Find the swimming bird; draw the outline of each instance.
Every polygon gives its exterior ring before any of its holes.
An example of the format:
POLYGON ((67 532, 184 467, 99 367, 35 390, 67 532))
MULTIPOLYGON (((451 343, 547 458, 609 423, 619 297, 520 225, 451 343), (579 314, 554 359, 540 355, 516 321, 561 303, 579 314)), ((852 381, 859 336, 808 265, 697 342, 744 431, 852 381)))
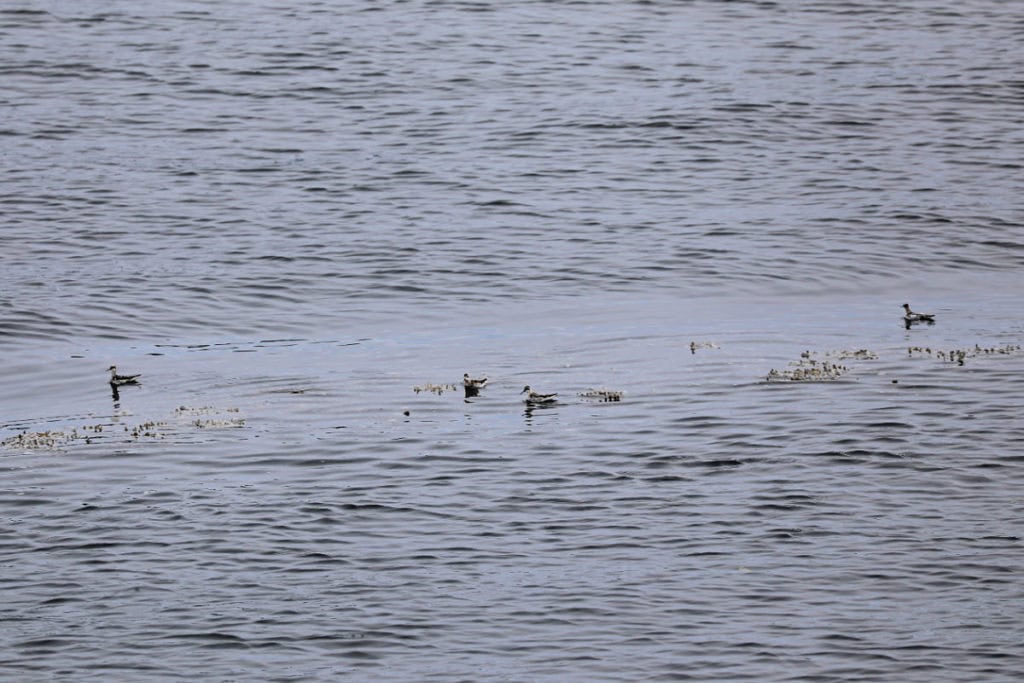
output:
POLYGON ((117 374, 116 366, 111 365, 108 369, 111 373, 110 384, 113 386, 131 385, 138 384, 138 378, 142 374, 126 375, 121 375, 117 374))
POLYGON ((487 381, 487 377, 476 378, 472 378, 465 372, 463 379, 464 392, 466 399, 478 396, 481 388, 483 388, 487 381))
POLYGON ((557 393, 545 394, 541 394, 533 391, 529 385, 526 385, 521 393, 527 394, 525 401, 529 405, 547 404, 556 402, 557 393))
POLYGON ((903 306, 905 310, 904 321, 908 328, 912 323, 923 322, 934 323, 934 314, 920 313, 912 311, 907 303, 904 303, 903 306))

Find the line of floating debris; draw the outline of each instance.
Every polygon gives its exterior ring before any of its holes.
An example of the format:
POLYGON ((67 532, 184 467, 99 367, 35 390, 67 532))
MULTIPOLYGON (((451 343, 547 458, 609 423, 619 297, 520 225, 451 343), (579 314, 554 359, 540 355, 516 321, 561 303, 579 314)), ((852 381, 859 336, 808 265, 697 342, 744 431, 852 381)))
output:
POLYGON ((908 347, 908 356, 926 356, 933 357, 939 360, 955 363, 959 366, 965 365, 966 359, 984 356, 1013 354, 1021 350, 1021 345, 1008 344, 998 347, 985 347, 975 344, 974 348, 944 350, 927 347, 908 347))
POLYGON ((0 442, 0 446, 11 449, 26 450, 52 449, 59 447, 77 439, 83 439, 89 442, 90 438, 84 433, 79 433, 77 429, 70 432, 55 430, 50 430, 42 432, 30 432, 26 431, 7 438, 0 442))
MULTIPOLYGON (((84 425, 81 429, 76 427, 69 430, 50 430, 42 432, 30 432, 26 431, 3 440, 0 445, 6 448, 27 450, 48 449, 54 449, 78 441, 90 444, 99 439, 109 440, 115 438, 115 433, 112 429, 117 425, 109 424, 84 425)), ((147 422, 132 426, 125 425, 122 431, 133 438, 162 436, 156 429, 166 424, 161 422, 147 422)))
MULTIPOLYGON (((789 363, 792 369, 784 370, 771 369, 765 378, 766 382, 811 382, 830 381, 838 379, 850 370, 847 366, 828 360, 820 360, 815 357, 815 353, 808 350, 801 353, 800 360, 789 363)), ((878 358, 876 354, 865 349, 854 351, 831 351, 824 354, 825 358, 848 359, 848 358, 869 360, 878 358)))
POLYGON ((245 418, 236 418, 232 419, 197 419, 190 422, 191 426, 202 429, 243 427, 246 423, 245 418))
POLYGON ((163 433, 159 430, 167 426, 166 422, 149 421, 130 428, 126 425, 123 430, 128 433, 136 440, 141 437, 154 438, 163 438, 163 433))
POLYGON ((878 355, 875 353, 866 349, 860 349, 855 351, 843 350, 826 352, 825 356, 829 357, 833 357, 839 360, 846 360, 850 359, 861 360, 874 360, 878 359, 878 355))
POLYGON ((240 408, 233 408, 222 409, 210 406, 196 407, 190 407, 182 405, 172 411, 175 416, 190 415, 215 414, 223 412, 232 413, 236 413, 240 412, 240 408))
POLYGON ((245 426, 245 418, 240 416, 225 418, 218 413, 239 413, 239 408, 230 408, 223 410, 211 407, 193 408, 182 406, 172 411, 172 415, 178 419, 177 424, 153 420, 132 425, 113 423, 86 425, 69 429, 32 432, 26 430, 0 441, 0 447, 18 450, 30 450, 57 449, 75 442, 91 444, 99 440, 117 441, 122 434, 124 440, 155 439, 164 438, 168 429, 179 429, 182 425, 202 429, 236 427, 245 426))
POLYGON ((831 381, 837 379, 847 372, 849 368, 825 362, 818 365, 800 366, 790 370, 781 370, 771 369, 766 377, 766 381, 770 382, 779 381, 802 382, 831 381))
POLYGON ((245 417, 235 417, 225 418, 219 415, 223 413, 240 413, 238 408, 221 409, 209 406, 197 407, 180 406, 173 411, 176 417, 193 418, 188 422, 190 426, 201 429, 242 427, 246 424, 245 417))
POLYGON ((621 401, 623 395, 622 391, 606 389, 591 389, 577 394, 582 398, 595 400, 603 402, 616 402, 621 401))
POLYGON ((417 394, 424 392, 436 393, 437 395, 441 395, 447 391, 455 391, 459 388, 454 384, 440 384, 428 383, 423 385, 414 386, 413 391, 417 394))

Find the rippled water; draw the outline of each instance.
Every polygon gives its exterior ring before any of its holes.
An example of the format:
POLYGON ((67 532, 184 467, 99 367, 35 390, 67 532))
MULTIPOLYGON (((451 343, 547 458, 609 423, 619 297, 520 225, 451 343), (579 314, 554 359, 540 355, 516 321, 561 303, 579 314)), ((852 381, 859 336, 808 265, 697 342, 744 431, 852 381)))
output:
POLYGON ((0 522, 0 667, 11 680, 597 680, 1016 681, 1024 677, 1024 583, 1020 576, 1024 435, 1021 422, 1024 104, 1024 26, 1012 2, 557 2, 209 3, 29 2, 0 9, 0 69, 4 84, 0 205, 0 522), (793 370, 803 354, 849 368, 834 382, 765 382, 770 370, 793 370), (413 389, 458 381, 464 371, 492 378, 478 398, 413 389), (937 314, 936 325, 902 326, 902 302, 937 314), (108 365, 143 374, 141 386, 107 387, 108 365), (560 394, 554 407, 525 407, 523 385, 560 394), (599 402, 579 395, 594 387, 624 391, 621 402, 599 402))

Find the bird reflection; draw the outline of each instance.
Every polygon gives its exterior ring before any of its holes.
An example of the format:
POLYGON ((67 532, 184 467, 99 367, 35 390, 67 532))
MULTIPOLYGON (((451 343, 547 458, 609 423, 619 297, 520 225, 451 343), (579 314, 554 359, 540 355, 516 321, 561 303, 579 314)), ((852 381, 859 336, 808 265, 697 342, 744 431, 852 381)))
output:
POLYGON ((115 410, 120 408, 120 398, 119 387, 126 386, 137 386, 140 384, 138 380, 141 374, 125 375, 118 374, 116 366, 111 365, 107 370, 111 373, 109 383, 115 410))
POLYGON ((526 403, 524 411, 524 415, 527 420, 531 419, 535 410, 549 410, 557 407, 556 403, 551 402, 547 403, 526 403))

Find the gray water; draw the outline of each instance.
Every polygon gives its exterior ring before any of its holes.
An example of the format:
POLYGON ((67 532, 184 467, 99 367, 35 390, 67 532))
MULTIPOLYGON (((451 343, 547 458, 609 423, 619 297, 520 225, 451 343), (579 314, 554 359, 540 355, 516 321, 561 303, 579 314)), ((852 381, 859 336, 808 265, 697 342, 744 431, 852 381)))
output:
POLYGON ((427 681, 1017 681, 1024 677, 1024 582, 1020 571, 1024 476, 1022 267, 1024 263, 1024 19, 1010 2, 402 2, 23 2, 1 6, 0 220, 0 679, 16 681, 320 680, 427 681), (835 381, 767 382, 768 373, 808 366, 801 354, 848 368, 835 381), (414 389, 459 383, 464 372, 491 378, 479 396, 414 389), (553 407, 524 405, 523 385, 560 394, 553 407), (143 380, 112 393, 105 368, 113 364, 143 380), (936 324, 903 326, 901 303, 936 314, 936 324), (624 392, 620 402, 599 402, 580 394, 601 388, 624 392))

